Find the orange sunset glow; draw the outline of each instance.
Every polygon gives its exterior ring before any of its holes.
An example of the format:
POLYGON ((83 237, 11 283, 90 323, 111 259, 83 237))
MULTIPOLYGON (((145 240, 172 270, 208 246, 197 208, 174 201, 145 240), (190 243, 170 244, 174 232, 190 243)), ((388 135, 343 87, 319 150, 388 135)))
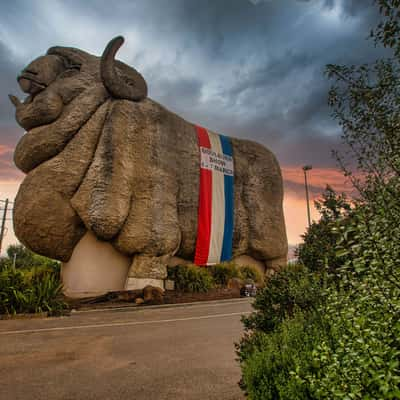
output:
MULTIPOLYGON (((301 242, 301 236, 305 231, 307 224, 307 217, 304 181, 304 174, 301 166, 282 166, 282 173, 284 181, 284 209, 287 233, 289 245, 294 246, 301 242)), ((332 168, 323 168, 313 167, 312 171, 308 171, 308 182, 310 194, 310 208, 312 220, 318 220, 318 213, 312 203, 319 198, 327 183, 331 186, 338 192, 350 193, 351 187, 339 170, 332 168)), ((9 198, 12 202, 23 178, 23 174, 19 172, 11 162, 3 163, 13 178, 0 181, 0 189, 1 199, 9 198)), ((8 212, 6 227, 7 229, 2 250, 3 254, 9 244, 18 243, 12 228, 11 212, 8 212)), ((13 151, 4 146, 0 146, 0 151, 13 151)))

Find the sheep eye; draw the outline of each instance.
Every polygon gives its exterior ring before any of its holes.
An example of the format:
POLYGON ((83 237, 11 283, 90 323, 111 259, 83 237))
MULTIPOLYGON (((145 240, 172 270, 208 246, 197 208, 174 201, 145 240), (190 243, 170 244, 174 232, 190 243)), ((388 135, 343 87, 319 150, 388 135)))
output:
POLYGON ((67 69, 58 76, 59 80, 60 79, 66 78, 74 76, 79 73, 79 69, 67 69))
POLYGON ((81 67, 81 65, 79 64, 73 64, 75 65, 70 65, 69 64, 68 69, 76 71, 80 71, 81 67))
POLYGON ((80 71, 81 67, 81 64, 77 63, 73 63, 71 60, 64 58, 63 57, 64 68, 65 66, 66 70, 73 70, 80 71))

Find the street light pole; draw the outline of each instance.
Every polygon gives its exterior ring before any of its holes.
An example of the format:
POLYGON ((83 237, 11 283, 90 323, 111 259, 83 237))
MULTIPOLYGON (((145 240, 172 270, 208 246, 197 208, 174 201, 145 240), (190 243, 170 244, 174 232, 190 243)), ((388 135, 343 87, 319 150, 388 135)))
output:
POLYGON ((308 224, 309 228, 311 224, 310 210, 309 197, 308 189, 307 176, 307 171, 312 169, 312 166, 310 165, 306 165, 302 167, 302 168, 304 172, 305 186, 306 196, 307 208, 308 224))

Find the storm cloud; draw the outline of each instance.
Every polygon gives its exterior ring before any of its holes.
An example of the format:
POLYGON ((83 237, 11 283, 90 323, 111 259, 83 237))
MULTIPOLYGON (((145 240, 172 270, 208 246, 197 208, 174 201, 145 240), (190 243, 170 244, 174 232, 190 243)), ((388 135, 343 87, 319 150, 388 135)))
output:
MULTIPOLYGON (((386 54, 384 49, 375 47, 373 42, 367 39, 370 31, 379 21, 378 9, 372 0, 127 0, 113 2, 107 0, 31 0, 0 3, 0 180, 15 179, 20 175, 12 165, 12 150, 23 133, 14 121, 14 111, 7 97, 8 92, 22 96, 16 81, 17 74, 25 65, 54 45, 78 47, 94 54, 100 55, 108 41, 116 35, 123 35, 127 41, 118 54, 119 58, 138 69, 148 81, 150 97, 189 120, 223 134, 259 141, 274 151, 283 167, 298 170, 301 178, 301 165, 311 164, 317 169, 329 169, 336 165, 331 155, 332 149, 341 149, 340 130, 327 104, 328 91, 331 84, 324 74, 326 64, 356 64, 372 62, 386 54)), ((287 181, 287 191, 301 191, 301 184, 287 181)), ((316 194, 324 185, 321 178, 312 190, 316 194)))
POLYGON ((151 97, 191 120, 227 134, 257 140, 270 147, 284 163, 316 163, 320 165, 331 165, 334 161, 329 157, 330 147, 337 145, 339 129, 331 118, 327 103, 327 94, 330 84, 323 75, 326 63, 362 63, 372 61, 384 52, 366 40, 369 30, 378 20, 376 7, 369 1, 310 0, 306 1, 218 0, 120 1, 111 5, 109 1, 94 1, 80 2, 74 1, 16 1, 1 5, 0 54, 0 77, 1 96, 0 127, 12 123, 13 113, 6 97, 7 92, 18 91, 15 76, 22 66, 54 44, 74 46, 99 54, 108 40, 119 33, 126 37, 126 44, 120 54, 121 59, 138 68, 148 80, 151 97), (295 155, 291 152, 294 145, 298 150, 295 155))

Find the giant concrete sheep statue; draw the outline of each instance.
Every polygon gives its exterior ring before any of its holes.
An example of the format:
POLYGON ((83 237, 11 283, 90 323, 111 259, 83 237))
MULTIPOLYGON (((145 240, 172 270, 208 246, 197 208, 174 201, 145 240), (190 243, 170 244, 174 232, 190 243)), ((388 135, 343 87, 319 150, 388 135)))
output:
MULTIPOLYGON (((14 229, 19 240, 35 252, 67 263, 81 239, 89 233, 100 243, 105 242, 115 253, 132 261, 131 275, 146 278, 165 274, 163 267, 172 256, 191 261, 195 257, 199 204, 200 157, 196 126, 147 97, 147 86, 143 77, 133 68, 115 59, 115 55, 123 42, 123 37, 116 37, 108 45, 100 58, 74 48, 52 47, 44 55, 31 62, 18 77, 20 88, 29 95, 23 102, 9 95, 16 108, 16 121, 27 131, 16 146, 14 160, 18 168, 27 174, 19 189, 14 206, 14 229), (154 267, 157 263, 162 267, 154 274, 154 267)), ((282 206, 283 193, 280 167, 274 155, 263 146, 251 141, 231 138, 234 173, 232 257, 247 256, 264 265, 266 269, 275 269, 286 261, 287 243, 282 206)))

